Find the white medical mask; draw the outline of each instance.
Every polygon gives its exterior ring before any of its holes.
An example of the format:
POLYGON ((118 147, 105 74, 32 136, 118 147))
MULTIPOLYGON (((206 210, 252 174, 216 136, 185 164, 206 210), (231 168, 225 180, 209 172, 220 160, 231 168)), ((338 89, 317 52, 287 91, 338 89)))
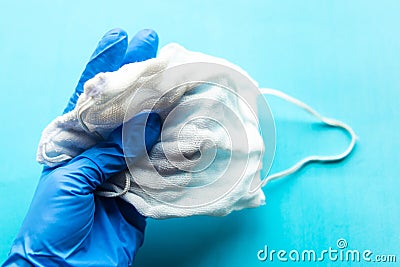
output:
MULTIPOLYGON (((258 85, 239 67, 225 60, 207 55, 189 51, 176 44, 170 44, 161 49, 158 58, 126 65, 116 72, 102 73, 87 82, 74 110, 55 119, 44 131, 39 145, 37 157, 39 162, 52 166, 56 166, 69 160, 108 136, 117 127, 142 111, 154 111, 161 115, 163 126, 160 139, 148 155, 134 162, 127 162, 128 169, 109 179, 96 194, 111 197, 119 196, 135 206, 140 213, 146 216, 158 219, 196 215, 226 215, 233 211, 262 205, 266 201, 262 188, 271 180, 291 174, 307 163, 313 161, 328 162, 343 159, 351 152, 355 144, 355 135, 352 129, 344 123, 323 117, 303 103, 279 91, 271 89, 258 89, 258 85), (260 173, 262 167, 262 161, 267 157, 271 165, 275 149, 275 131, 272 115, 267 104, 261 94, 275 95, 301 107, 328 125, 346 130, 352 137, 350 145, 343 153, 333 156, 310 156, 284 171, 270 175, 263 180, 260 173), (261 114, 269 122, 263 132, 267 132, 269 142, 264 142, 260 132, 257 114, 261 114)), ((129 151, 129 126, 123 126, 123 138, 124 150, 129 151)))

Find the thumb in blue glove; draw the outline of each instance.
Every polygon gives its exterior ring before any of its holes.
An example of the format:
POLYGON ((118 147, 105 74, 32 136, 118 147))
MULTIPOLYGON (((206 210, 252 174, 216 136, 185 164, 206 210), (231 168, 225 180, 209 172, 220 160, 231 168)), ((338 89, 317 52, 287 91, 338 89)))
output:
MULTIPOLYGON (((19 232, 14 241, 8 258, 2 266, 131 266, 137 249, 142 245, 146 219, 138 213, 134 207, 118 198, 112 199, 99 197, 94 194, 95 189, 113 175, 125 169, 126 165, 122 143, 121 126, 110 135, 109 139, 94 146, 60 167, 56 168, 45 167, 39 182, 30 207, 19 232)), ((121 65, 132 62, 144 60, 155 56, 158 45, 158 38, 155 32, 150 30, 143 30, 134 37, 128 47, 127 40, 127 34, 122 30, 116 29, 108 32, 101 40, 85 69, 71 98, 64 112, 68 112, 74 108, 78 97, 82 92, 84 83, 98 73, 117 70, 121 65)), ((131 149, 130 160, 143 156, 155 143, 159 137, 161 124, 159 116, 152 113, 148 114, 143 113, 137 115, 128 122, 132 133, 131 140, 137 142, 138 146, 131 149)))

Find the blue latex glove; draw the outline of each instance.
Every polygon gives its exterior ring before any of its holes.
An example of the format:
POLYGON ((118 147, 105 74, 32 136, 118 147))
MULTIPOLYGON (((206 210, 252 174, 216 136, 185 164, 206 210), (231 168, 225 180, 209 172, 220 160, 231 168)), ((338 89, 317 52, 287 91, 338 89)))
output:
MULTIPOLYGON (((8 258, 2 266, 43 266, 47 267, 56 266, 131 266, 136 252, 143 242, 145 225, 145 218, 138 213, 134 207, 118 198, 104 198, 97 196, 93 193, 97 187, 110 177, 127 168, 122 148, 122 140, 121 127, 118 127, 107 140, 87 150, 64 165, 57 168, 51 168, 45 167, 41 177, 30 207, 19 232, 14 241, 8 258)), ((75 92, 70 99, 65 112, 74 109, 78 96, 83 90, 83 84, 97 73, 117 70, 124 64, 155 57, 158 46, 158 38, 155 32, 150 30, 143 30, 134 37, 128 47, 127 34, 122 30, 117 29, 107 32, 99 43, 80 79, 75 92)), ((143 144, 143 138, 147 147, 139 146, 131 151, 130 157, 137 158, 142 155, 154 145, 160 133, 160 120, 158 114, 150 114, 146 123, 147 114, 139 114, 130 120, 130 129, 139 129, 132 132, 132 140, 138 140, 137 144, 143 144), (143 127, 146 127, 146 136, 143 136, 143 127)))

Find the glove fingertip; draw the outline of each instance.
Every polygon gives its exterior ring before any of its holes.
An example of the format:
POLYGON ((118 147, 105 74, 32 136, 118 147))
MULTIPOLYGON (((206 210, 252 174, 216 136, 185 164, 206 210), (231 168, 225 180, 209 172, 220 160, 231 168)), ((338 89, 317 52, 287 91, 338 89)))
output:
POLYGON ((157 34, 154 30, 150 29, 143 29, 136 34, 129 43, 128 48, 122 65, 131 63, 143 61, 155 57, 157 53, 159 42, 159 38, 157 34))
POLYGON ((125 43, 125 46, 127 46, 127 41, 128 35, 126 31, 120 28, 114 28, 105 33, 99 42, 95 50, 91 56, 90 59, 91 60, 96 57, 100 54, 110 46, 114 45, 121 42, 125 43))
POLYGON ((77 102, 79 96, 83 91, 83 86, 86 81, 92 78, 97 74, 101 72, 115 71, 119 68, 125 56, 128 44, 127 40, 128 36, 125 30, 118 28, 116 28, 111 30, 104 34, 104 35, 98 43, 95 50, 91 56, 89 61, 86 66, 74 91, 68 102, 67 106, 62 113, 64 114, 74 109, 77 102))

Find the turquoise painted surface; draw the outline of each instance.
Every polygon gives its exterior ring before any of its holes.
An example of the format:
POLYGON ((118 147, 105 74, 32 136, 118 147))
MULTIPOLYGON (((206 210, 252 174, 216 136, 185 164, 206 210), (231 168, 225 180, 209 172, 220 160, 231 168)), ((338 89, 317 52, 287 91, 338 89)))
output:
MULTIPOLYGON (((295 262, 281 262, 276 258, 262 262, 257 259, 257 252, 266 245, 271 249, 288 251, 311 249, 320 252, 331 247, 337 250, 336 241, 343 237, 348 243, 347 249, 370 250, 376 255, 395 254, 400 263, 399 133, 400 61, 400 1, 240 1, 234 2, 212 1, 156 1, 148 2, 118 1, 77 2, 60 1, 1 1, 0 6, 0 75, 2 83, 0 157, 0 263, 4 260, 29 204, 40 173, 40 167, 35 161, 36 148, 42 129, 62 111, 88 58, 102 34, 112 27, 122 27, 132 35, 139 29, 150 27, 158 31, 161 46, 174 40, 191 49, 226 58, 244 68, 262 86, 280 89, 303 100, 325 115, 342 120, 352 125, 359 137, 358 145, 350 158, 339 164, 327 165, 310 165, 297 174, 267 186, 264 190, 267 196, 267 205, 256 209, 242 211, 223 218, 202 217, 159 221, 149 220, 144 247, 138 253, 136 266, 315 266, 315 263, 295 262)), ((304 156, 313 153, 333 153, 341 151, 348 141, 343 133, 313 124, 311 118, 284 102, 268 98, 277 122, 277 153, 272 172, 289 166, 304 156)), ((325 260, 317 266, 375 266, 375 264, 345 262, 325 260)), ((399 263, 383 263, 378 266, 395 266, 399 263)))

